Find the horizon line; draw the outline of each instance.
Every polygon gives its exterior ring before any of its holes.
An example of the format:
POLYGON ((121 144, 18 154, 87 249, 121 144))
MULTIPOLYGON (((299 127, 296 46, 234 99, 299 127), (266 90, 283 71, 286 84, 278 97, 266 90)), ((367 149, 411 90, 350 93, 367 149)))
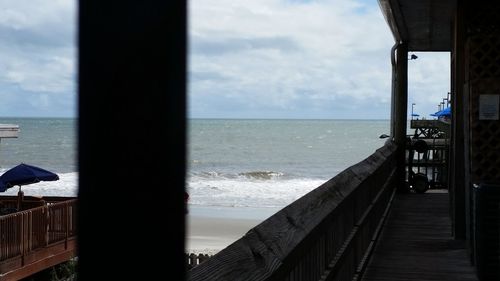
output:
POLYGON ((275 118, 253 117, 247 117, 243 118, 239 117, 188 117, 187 120, 349 120, 370 121, 390 121, 390 118, 376 118, 372 119, 364 118, 275 118))

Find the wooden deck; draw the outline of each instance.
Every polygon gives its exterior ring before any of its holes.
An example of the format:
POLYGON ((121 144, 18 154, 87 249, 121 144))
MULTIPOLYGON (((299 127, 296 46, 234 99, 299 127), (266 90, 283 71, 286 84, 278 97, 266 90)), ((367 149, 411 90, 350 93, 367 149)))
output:
MULTIPOLYGON (((75 257, 77 249, 76 236, 76 198, 66 197, 49 197, 31 198, 27 197, 28 200, 22 200, 19 211, 4 215, 0 215, 0 281, 18 280, 29 276, 40 271, 71 259, 75 257)), ((17 205, 17 197, 0 196, 0 201, 4 207, 12 207, 17 205)))
POLYGON ((421 281, 428 280, 478 280, 467 256, 465 247, 463 242, 451 239, 451 222, 449 216, 448 194, 444 191, 433 191, 425 194, 397 194, 394 200, 393 205, 362 280, 370 281, 391 280, 417 280, 421 281))

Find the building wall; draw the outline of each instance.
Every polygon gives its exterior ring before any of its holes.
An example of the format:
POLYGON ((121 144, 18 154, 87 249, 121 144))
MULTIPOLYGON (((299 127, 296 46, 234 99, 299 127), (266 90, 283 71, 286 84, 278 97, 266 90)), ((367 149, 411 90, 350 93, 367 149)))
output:
MULTIPOLYGON (((500 13, 500 4, 488 2, 481 3, 471 2, 465 10, 466 40, 465 50, 466 56, 466 79, 470 109, 468 113, 469 117, 470 163, 470 179, 471 183, 500 183, 500 122, 498 117, 485 116, 485 112, 494 106, 490 103, 500 96, 500 22, 497 17, 500 13), (479 115, 481 106, 483 106, 483 116, 479 115), (497 120, 483 120, 486 118, 497 120)), ((496 106, 498 111, 498 100, 496 106)))

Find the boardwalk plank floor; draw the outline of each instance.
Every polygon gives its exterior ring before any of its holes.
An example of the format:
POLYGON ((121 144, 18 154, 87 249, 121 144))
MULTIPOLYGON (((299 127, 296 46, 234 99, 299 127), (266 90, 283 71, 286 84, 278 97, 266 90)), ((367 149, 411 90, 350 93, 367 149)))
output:
POLYGON ((392 208, 371 259, 362 280, 368 281, 395 280, 417 280, 422 281, 433 280, 474 281, 478 280, 474 268, 470 264, 464 242, 453 240, 451 236, 451 222, 449 216, 448 201, 448 193, 442 192, 433 192, 422 194, 397 194, 394 200, 392 208))

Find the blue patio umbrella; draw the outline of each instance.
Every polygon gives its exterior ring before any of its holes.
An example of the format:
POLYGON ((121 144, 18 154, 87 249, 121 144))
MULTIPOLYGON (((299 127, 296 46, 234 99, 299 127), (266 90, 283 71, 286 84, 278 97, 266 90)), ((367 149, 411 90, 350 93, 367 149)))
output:
POLYGON ((38 167, 22 163, 10 169, 0 176, 0 192, 5 192, 9 188, 16 186, 28 185, 42 181, 52 181, 59 180, 59 176, 56 174, 38 167))
POLYGON ((444 109, 432 114, 429 115, 439 117, 446 116, 451 116, 451 107, 448 107, 444 109))

